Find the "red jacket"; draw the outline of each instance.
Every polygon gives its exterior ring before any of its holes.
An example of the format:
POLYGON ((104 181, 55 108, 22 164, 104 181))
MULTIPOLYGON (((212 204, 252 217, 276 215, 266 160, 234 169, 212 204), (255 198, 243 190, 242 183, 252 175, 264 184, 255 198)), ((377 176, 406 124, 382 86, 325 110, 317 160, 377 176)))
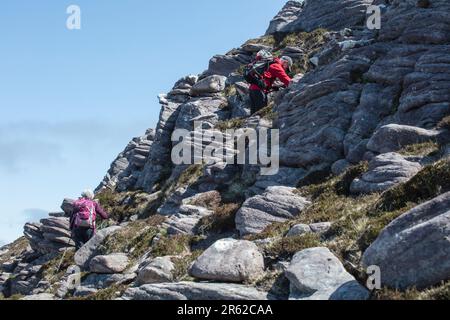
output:
MULTIPOLYGON (((285 86, 289 85, 292 79, 288 76, 281 63, 281 61, 278 57, 273 60, 275 61, 264 74, 264 80, 266 84, 266 88, 265 91, 268 92, 272 87, 276 79, 279 79, 285 86)), ((257 85, 253 84, 250 86, 250 90, 262 90, 257 85)))

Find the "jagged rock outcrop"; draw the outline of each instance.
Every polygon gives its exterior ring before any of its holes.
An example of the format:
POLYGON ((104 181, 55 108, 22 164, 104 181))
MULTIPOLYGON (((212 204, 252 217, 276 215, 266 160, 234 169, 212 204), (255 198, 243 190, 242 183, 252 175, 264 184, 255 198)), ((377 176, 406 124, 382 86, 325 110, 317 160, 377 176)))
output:
POLYGON ((438 284, 450 278, 450 248, 449 244, 450 234, 450 193, 446 193, 409 211, 395 220, 383 230, 378 238, 364 253, 363 262, 365 266, 376 265, 380 267, 382 284, 394 288, 403 289, 415 287, 419 289, 438 284))
POLYGON ((189 271, 190 275, 198 279, 205 280, 210 280, 224 282, 248 282, 256 279, 264 272, 264 259, 257 246, 253 243, 249 241, 242 241, 231 239, 223 239, 216 242, 201 255, 192 265, 189 271))
POLYGON ((288 1, 282 9, 274 18, 270 23, 269 27, 266 32, 266 36, 280 32, 284 32, 288 29, 290 24, 298 19, 298 17, 301 12, 304 5, 306 1, 304 0, 298 1, 288 1))
POLYGON ((291 284, 291 290, 290 299, 297 300, 366 300, 369 296, 369 291, 358 283, 345 269, 340 261, 326 248, 312 248, 297 253, 293 258, 288 268, 285 273, 291 284))
POLYGON ((151 129, 149 129, 144 136, 133 138, 122 153, 119 154, 117 158, 113 162, 104 179, 98 187, 97 190, 98 191, 104 188, 115 189, 119 191, 124 191, 135 185, 142 172, 142 170, 147 160, 155 137, 155 132, 151 129))
POLYGON ((49 217, 40 221, 40 223, 27 223, 24 227, 24 235, 30 242, 30 246, 35 250, 43 254, 45 254, 66 249, 75 246, 75 244, 71 237, 69 218, 63 217, 49 217))
POLYGON ((295 193, 296 189, 287 187, 283 187, 269 187, 264 194, 255 196, 247 200, 237 214, 236 219, 236 227, 241 236, 258 233, 262 232, 268 226, 276 222, 282 222, 297 216, 311 203, 306 199, 295 193))
POLYGON ((375 157, 369 164, 369 171, 364 174, 361 178, 355 179, 351 185, 351 192, 355 194, 368 194, 376 192, 381 192, 407 181, 418 173, 422 167, 419 163, 409 161, 397 153, 388 153, 375 157))

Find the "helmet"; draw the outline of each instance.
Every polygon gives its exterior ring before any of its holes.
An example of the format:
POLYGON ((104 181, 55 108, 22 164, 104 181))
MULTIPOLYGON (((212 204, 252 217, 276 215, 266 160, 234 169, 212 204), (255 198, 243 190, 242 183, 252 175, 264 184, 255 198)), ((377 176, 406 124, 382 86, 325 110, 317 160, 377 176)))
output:
POLYGON ((262 60, 266 60, 273 59, 273 54, 268 51, 264 49, 263 49, 259 51, 256 56, 256 60, 258 61, 262 60))

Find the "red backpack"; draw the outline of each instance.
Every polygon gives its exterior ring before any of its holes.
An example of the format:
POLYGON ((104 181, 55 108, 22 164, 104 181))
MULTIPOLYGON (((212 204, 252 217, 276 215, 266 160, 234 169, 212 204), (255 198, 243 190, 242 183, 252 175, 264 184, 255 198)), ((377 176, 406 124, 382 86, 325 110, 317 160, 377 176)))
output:
POLYGON ((95 203, 91 200, 85 199, 78 199, 74 204, 75 209, 74 226, 77 227, 91 228, 95 229, 96 217, 95 203))

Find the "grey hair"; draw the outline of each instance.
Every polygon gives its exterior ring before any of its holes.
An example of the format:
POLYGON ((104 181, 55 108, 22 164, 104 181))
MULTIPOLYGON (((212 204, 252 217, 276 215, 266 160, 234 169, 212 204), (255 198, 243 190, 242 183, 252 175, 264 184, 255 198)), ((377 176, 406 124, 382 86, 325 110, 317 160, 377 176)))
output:
POLYGON ((280 60, 288 62, 290 69, 293 65, 293 59, 291 57, 287 56, 282 56, 280 59, 280 60))
POLYGON ((94 192, 92 190, 88 189, 86 190, 85 190, 81 193, 81 197, 91 200, 93 200, 95 196, 94 192))

